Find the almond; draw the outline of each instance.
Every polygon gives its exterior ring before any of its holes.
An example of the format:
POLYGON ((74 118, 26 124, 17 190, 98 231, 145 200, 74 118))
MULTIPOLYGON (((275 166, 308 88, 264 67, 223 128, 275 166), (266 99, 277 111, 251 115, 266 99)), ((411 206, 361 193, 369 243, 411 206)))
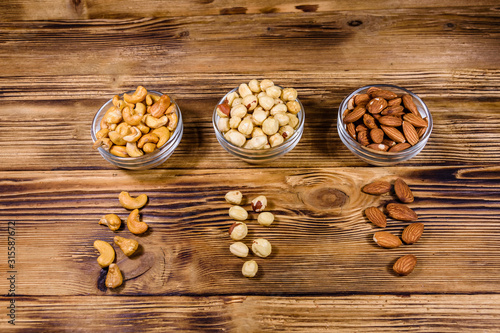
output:
POLYGON ((424 224, 420 223, 416 222, 418 223, 413 223, 408 225, 403 231, 402 236, 402 240, 407 244, 413 244, 417 242, 419 240, 423 233, 424 229, 424 224))
POLYGON ((354 103, 355 97, 356 96, 352 97, 351 97, 348 102, 347 105, 347 109, 349 110, 353 110, 355 106, 355 101, 354 103))
POLYGON ((420 115, 416 106, 413 101, 413 100, 412 96, 408 94, 404 94, 402 97, 402 100, 405 107, 412 113, 416 115, 420 115))
POLYGON ((370 96, 367 94, 359 94, 354 97, 354 104, 357 106, 366 106, 366 105, 369 101, 370 100, 370 96))
POLYGON ((418 216, 413 210, 402 204, 396 203, 389 203, 386 207, 389 216, 394 219, 396 220, 405 221, 413 221, 417 220, 418 216))
POLYGON ((355 140, 357 139, 355 128, 355 127, 354 123, 347 123, 346 125, 346 129, 349 135, 355 140))
POLYGON ((400 238, 388 232, 384 231, 378 231, 380 232, 376 232, 373 236, 373 240, 381 247, 386 248, 396 248, 402 245, 400 238))
POLYGON ((366 106, 366 107, 368 111, 369 112, 373 114, 377 114, 387 107, 387 102, 385 99, 378 97, 371 99, 366 106))
POLYGON ((393 116, 383 116, 377 121, 379 121, 381 125, 390 126, 394 127, 401 126, 403 122, 402 121, 400 118, 393 116))
POLYGON ((406 255, 401 257, 397 260, 393 266, 393 271, 399 275, 407 275, 411 273, 414 269, 417 263, 417 258, 413 255, 406 255))
POLYGON ((394 184, 394 188, 396 195, 402 203, 410 203, 414 201, 414 197, 412 193, 412 192, 407 184, 403 179, 399 178, 397 178, 394 184))
POLYGON ((380 97, 386 100, 389 100, 394 99, 398 97, 395 93, 388 90, 380 89, 379 90, 375 90, 371 92, 370 96, 373 98, 380 97))
POLYGON ((381 143, 371 143, 373 144, 369 144, 365 147, 375 150, 380 151, 386 151, 390 148, 389 147, 381 143))
POLYGON ((420 127, 416 128, 417 133, 419 137, 420 138, 424 135, 427 129, 427 127, 420 127))
POLYGON ((399 152, 404 150, 412 146, 409 143, 405 142, 404 143, 400 143, 396 144, 389 149, 389 152, 399 152))
POLYGON ((408 113, 403 116, 404 121, 406 121, 411 124, 415 127, 426 127, 428 126, 427 121, 423 119, 420 115, 416 115, 412 113, 408 113))
POLYGON ((389 138, 399 143, 406 142, 406 140, 403 134, 397 129, 393 127, 381 125, 381 128, 389 138))
POLYGON ((368 131, 368 129, 364 124, 360 124, 358 125, 357 125, 355 129, 357 131, 355 132, 368 131))
POLYGON ((344 117, 344 123, 348 123, 356 121, 362 117, 365 114, 366 110, 364 107, 359 107, 361 106, 357 107, 356 107, 344 117))
POLYGON ((357 140, 362 146, 366 146, 370 143, 368 137, 368 132, 366 131, 359 131, 357 135, 357 140))
POLYGON ((366 92, 369 95, 375 91, 377 90, 381 90, 381 88, 373 86, 373 87, 368 88, 366 92))
POLYGON ((388 146, 388 147, 392 147, 396 145, 396 144, 397 143, 392 140, 385 138, 384 138, 382 142, 384 144, 388 146))
POLYGON ((383 110, 382 109, 381 115, 387 116, 388 115, 403 115, 404 113, 404 107, 400 105, 396 105, 394 106, 389 106, 383 110))
POLYGON ((365 214, 369 221, 373 223, 375 225, 382 228, 386 227, 387 221, 385 214, 379 209, 376 207, 367 207, 369 208, 365 209, 365 214))
POLYGON ((402 99, 400 98, 394 98, 396 99, 392 99, 387 101, 388 105, 388 107, 393 106, 400 105, 402 101, 402 99))
POLYGON ((404 121, 402 125, 404 135, 407 141, 412 145, 414 145, 418 143, 420 138, 414 126, 408 122, 404 121))
POLYGON ((375 128, 370 131, 370 137, 374 143, 382 143, 384 137, 384 133, 381 129, 377 128, 375 128))
POLYGON ((367 113, 366 112, 363 116, 363 122, 367 128, 372 129, 377 128, 377 125, 375 121, 374 117, 367 113))
POLYGON ((365 193, 375 195, 380 195, 386 193, 390 191, 391 187, 390 183, 386 181, 381 181, 379 180, 366 185, 361 190, 365 193))

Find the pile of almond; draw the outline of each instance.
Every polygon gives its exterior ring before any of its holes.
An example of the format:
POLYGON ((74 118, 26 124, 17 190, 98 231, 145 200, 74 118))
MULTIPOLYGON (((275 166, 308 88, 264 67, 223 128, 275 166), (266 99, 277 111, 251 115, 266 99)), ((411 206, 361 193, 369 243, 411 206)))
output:
MULTIPOLYGON (((388 216, 395 220, 409 222, 416 221, 418 217, 415 212, 404 204, 410 203, 414 201, 414 197, 412 192, 404 180, 398 177, 394 183, 394 191, 398 199, 402 203, 390 203, 386 205, 386 209, 388 216)), ((416 243, 422 235, 424 230, 424 224, 418 222, 414 222, 405 227, 400 238, 390 232, 382 231, 375 232, 373 239, 380 247, 389 249, 399 247, 404 243, 408 245, 416 243)), ((412 254, 400 257, 393 266, 394 272, 400 275, 409 275, 414 269, 418 259, 412 254)), ((378 207, 368 207, 365 211, 366 217, 375 225, 384 229, 387 224, 387 217, 378 207)), ((387 193, 391 190, 391 184, 386 181, 379 180, 365 186, 361 189, 365 193, 373 195, 381 195, 387 193)))
POLYGON ((391 91, 375 87, 370 87, 365 93, 356 95, 348 101, 347 109, 343 112, 343 121, 349 135, 363 146, 378 151, 398 152, 409 148, 417 144, 426 131, 428 124, 427 118, 423 118, 420 114, 412 96, 408 94, 399 95, 391 91))

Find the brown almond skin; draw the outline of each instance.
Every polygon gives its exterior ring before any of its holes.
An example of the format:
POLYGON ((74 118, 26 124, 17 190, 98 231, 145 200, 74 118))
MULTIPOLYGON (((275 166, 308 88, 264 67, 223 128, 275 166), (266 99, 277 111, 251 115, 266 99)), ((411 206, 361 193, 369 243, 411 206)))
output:
POLYGON ((380 97, 386 100, 390 100, 394 99, 398 97, 397 94, 392 92, 388 90, 380 89, 381 90, 376 90, 372 92, 371 92, 370 96, 373 98, 378 97, 380 97))
POLYGON ((388 100, 388 107, 396 106, 401 104, 402 100, 401 98, 396 98, 394 99, 388 100))
POLYGON ((366 146, 370 143, 368 137, 368 132, 366 131, 359 131, 357 135, 357 140, 362 146, 366 146))
POLYGON ((418 143, 420 138, 414 126, 408 122, 404 121, 402 124, 402 127, 404 135, 408 143, 412 145, 414 145, 418 143))
POLYGON ((384 133, 381 129, 377 128, 373 128, 375 129, 371 129, 370 133, 370 137, 374 143, 378 143, 376 144, 382 143, 384 137, 384 133))
POLYGON ((397 178, 394 184, 394 188, 396 195, 401 202, 406 203, 410 203, 414 201, 414 197, 412 191, 404 180, 400 178, 397 178))
POLYGON ((393 116, 389 116, 389 115, 387 116, 383 116, 377 121, 379 121, 381 125, 396 127, 401 126, 403 122, 400 118, 393 116))
POLYGON ((373 239, 377 244, 378 245, 384 248, 396 248, 402 245, 400 238, 388 232, 384 231, 379 231, 374 234, 373 239))
POLYGON ((395 127, 381 125, 381 128, 389 138, 399 143, 406 142, 406 140, 403 134, 398 129, 394 128, 395 127))
POLYGON ((359 107, 355 107, 351 112, 346 115, 344 119, 344 123, 348 123, 356 121, 362 117, 366 113, 366 109, 364 107, 358 106, 359 107))
POLYGON ((413 244, 417 242, 421 237, 423 233, 424 229, 424 224, 422 223, 417 222, 415 223, 409 224, 403 231, 402 235, 402 239, 404 243, 408 244, 413 244))
POLYGON ((401 257, 397 260, 393 266, 393 269, 396 274, 400 275, 405 276, 411 273, 414 269, 417 263, 417 258, 413 255, 406 255, 401 257))
POLYGON ((366 106, 366 105, 369 101, 370 100, 370 96, 367 94, 359 94, 354 97, 354 104, 357 106, 366 106))
POLYGON ((381 210, 376 207, 367 207, 369 208, 365 209, 365 214, 369 221, 373 223, 375 225, 382 228, 385 228, 387 224, 387 220, 385 215, 381 210))
POLYGON ((390 191, 391 187, 390 183, 386 181, 376 181, 369 184, 365 185, 362 189, 363 192, 369 194, 375 195, 379 195, 387 193, 390 191))
POLYGON ((389 148, 389 147, 381 143, 373 143, 368 145, 365 147, 375 150, 380 151, 384 151, 384 152, 388 150, 389 148))
POLYGON ((349 135, 355 140, 357 139, 357 132, 356 132, 354 123, 347 123, 346 125, 346 129, 349 135))
POLYGON ((377 128, 377 125, 375 121, 374 117, 369 114, 365 113, 363 116, 363 122, 368 129, 373 129, 377 128))
POLYGON ((403 116, 403 120, 406 121, 411 124, 415 127, 427 127, 428 125, 426 121, 420 115, 416 115, 412 113, 408 113, 403 116))
POLYGON ((386 207, 387 212, 390 217, 396 220, 405 221, 414 221, 418 219, 418 216, 413 210, 402 204, 396 203, 389 203, 386 207))
POLYGON ((413 101, 412 95, 406 94, 402 96, 402 100, 405 107, 412 113, 416 115, 420 115, 416 106, 413 101))
POLYGON ((405 142, 404 143, 400 143, 396 144, 389 149, 389 152, 398 152, 402 151, 411 147, 411 145, 409 143, 405 142))
POLYGON ((372 114, 377 114, 387 107, 387 102, 385 99, 378 97, 371 99, 366 106, 369 113, 370 112, 372 114))

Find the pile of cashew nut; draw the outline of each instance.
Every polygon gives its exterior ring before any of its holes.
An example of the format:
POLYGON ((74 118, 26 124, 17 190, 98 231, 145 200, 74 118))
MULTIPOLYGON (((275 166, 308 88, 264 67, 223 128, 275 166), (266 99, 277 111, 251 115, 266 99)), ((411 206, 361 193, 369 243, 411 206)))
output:
MULTIPOLYGON (((114 263, 115 259, 115 251, 112 245, 106 241, 96 240, 94 243, 94 247, 100 254, 97 261, 101 268, 108 268, 105 283, 106 287, 111 288, 116 288, 123 284, 123 276, 117 264, 114 263)), ((139 209, 146 205, 148 198, 146 194, 142 194, 134 198, 127 192, 121 192, 119 196, 119 202, 125 209, 132 210, 127 219, 127 227, 130 232, 136 235, 142 234, 148 230, 148 225, 144 222, 140 221, 139 213, 139 209)), ((134 239, 115 236, 113 241, 122 251, 125 255, 129 257, 133 255, 139 247, 139 243, 134 239)), ((115 214, 106 214, 99 220, 99 224, 106 225, 111 230, 115 232, 121 227, 121 219, 115 214)))
POLYGON ((178 116, 176 112, 176 106, 166 94, 160 96, 150 92, 142 86, 138 86, 136 90, 133 94, 124 94, 122 99, 117 95, 114 96, 112 101, 113 105, 107 110, 100 123, 100 129, 96 134, 96 140, 93 145, 94 150, 100 147, 108 151, 115 156, 124 157, 138 157, 147 153, 151 153, 165 145, 170 138, 172 132, 176 129, 178 122, 178 116))

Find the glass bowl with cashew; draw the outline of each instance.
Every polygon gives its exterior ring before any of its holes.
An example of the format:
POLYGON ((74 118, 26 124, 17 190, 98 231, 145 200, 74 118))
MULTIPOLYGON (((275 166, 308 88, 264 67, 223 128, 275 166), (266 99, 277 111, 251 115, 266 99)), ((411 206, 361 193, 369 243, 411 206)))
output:
POLYGON ((421 152, 425 147, 433 129, 433 119, 428 108, 422 99, 414 93, 402 87, 386 84, 374 84, 359 88, 349 94, 341 103, 338 110, 337 129, 340 139, 351 152, 365 162, 377 166, 391 166, 409 160, 421 152))
POLYGON ((102 105, 94 117, 91 128, 91 136, 94 143, 93 148, 98 150, 104 159, 118 167, 133 170, 151 169, 163 164, 173 153, 180 142, 183 134, 183 122, 181 110, 175 101, 168 95, 139 86, 136 90, 127 92, 114 96, 102 105))
POLYGON ((295 148, 302 136, 304 130, 305 116, 304 108, 297 96, 297 91, 293 88, 285 88, 275 85, 273 81, 266 79, 260 81, 253 79, 247 83, 243 83, 223 96, 217 104, 213 112, 212 122, 216 137, 221 146, 232 155, 250 164, 266 163, 281 157, 295 148))

